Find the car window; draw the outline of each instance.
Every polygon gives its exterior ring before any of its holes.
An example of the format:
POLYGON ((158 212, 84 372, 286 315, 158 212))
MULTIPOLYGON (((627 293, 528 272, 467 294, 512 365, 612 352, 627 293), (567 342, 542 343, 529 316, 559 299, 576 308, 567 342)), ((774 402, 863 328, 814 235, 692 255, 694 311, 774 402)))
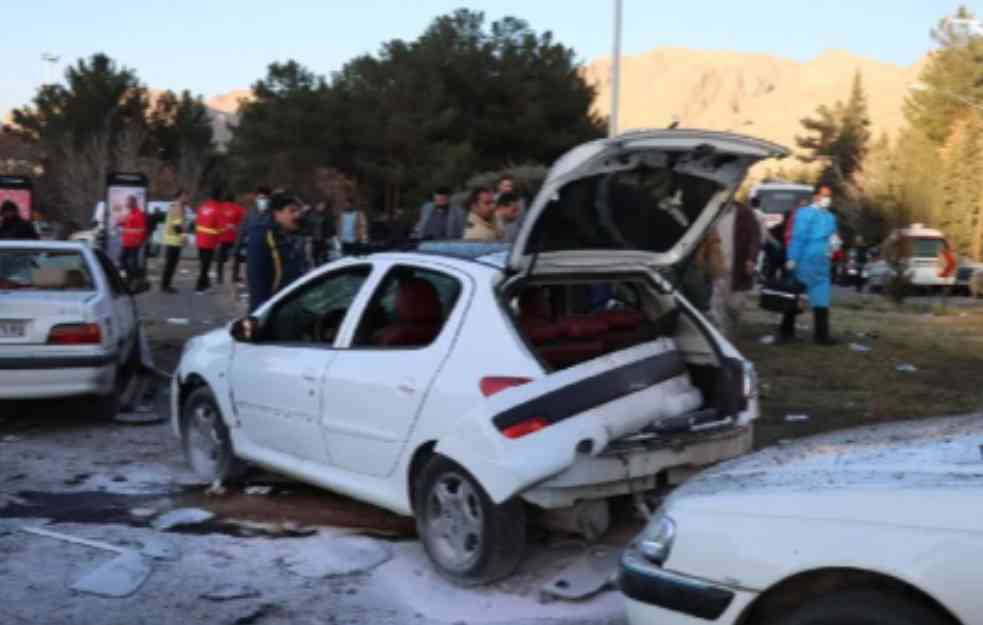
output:
POLYGON ((406 266, 397 266, 390 270, 376 291, 364 312, 358 326, 352 346, 395 349, 419 348, 429 345, 439 336, 461 293, 461 284, 457 278, 444 273, 406 266))
POLYGON ((95 289, 95 284, 88 264, 82 254, 77 251, 26 249, 8 249, 0 251, 0 289, 9 290, 80 291, 91 291, 95 289))
POLYGON ((95 255, 99 264, 107 278, 110 290, 114 297, 120 296, 127 293, 126 287, 115 266, 102 251, 96 249, 95 255))
POLYGON ((371 272, 371 265, 362 265, 332 273, 312 283, 305 284, 276 305, 263 325, 262 342, 313 344, 329 347, 333 345, 337 333, 352 303, 371 272))

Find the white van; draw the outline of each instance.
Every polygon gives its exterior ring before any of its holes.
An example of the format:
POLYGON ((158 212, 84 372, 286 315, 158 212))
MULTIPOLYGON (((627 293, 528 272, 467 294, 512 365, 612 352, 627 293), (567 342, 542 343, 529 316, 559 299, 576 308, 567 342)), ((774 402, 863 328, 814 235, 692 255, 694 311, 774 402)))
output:
MULTIPOLYGON (((880 247, 883 257, 891 246, 903 250, 905 255, 902 259, 902 264, 913 288, 938 288, 955 285, 956 280, 955 274, 944 278, 939 276, 941 267, 940 258, 942 251, 948 247, 944 234, 938 230, 927 228, 924 224, 916 223, 907 228, 896 229, 880 247), (900 245, 894 242, 899 239, 902 241, 900 245)), ((871 290, 882 290, 894 275, 894 271, 886 259, 882 258, 869 266, 869 283, 871 290)))
POLYGON ((760 222, 768 230, 781 222, 785 213, 810 202, 813 196, 813 189, 810 185, 797 184, 784 181, 766 179, 765 181, 752 187, 749 196, 750 205, 754 208, 760 222))

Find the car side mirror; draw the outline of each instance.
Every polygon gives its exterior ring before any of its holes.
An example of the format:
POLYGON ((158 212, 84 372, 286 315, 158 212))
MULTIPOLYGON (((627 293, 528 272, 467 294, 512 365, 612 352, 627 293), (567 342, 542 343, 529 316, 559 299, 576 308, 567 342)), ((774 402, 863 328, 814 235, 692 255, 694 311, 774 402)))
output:
POLYGON ((230 329, 230 334, 235 341, 247 343, 255 342, 257 337, 257 332, 259 324, 257 318, 251 316, 238 319, 232 325, 230 329))

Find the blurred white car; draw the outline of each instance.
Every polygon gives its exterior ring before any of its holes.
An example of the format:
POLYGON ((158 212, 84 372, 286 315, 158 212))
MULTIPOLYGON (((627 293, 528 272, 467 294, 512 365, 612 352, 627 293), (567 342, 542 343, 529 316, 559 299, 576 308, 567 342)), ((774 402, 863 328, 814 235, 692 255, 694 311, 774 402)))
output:
POLYGON ((676 130, 632 133, 576 147, 555 164, 511 248, 470 242, 428 243, 415 252, 350 257, 326 264, 283 290, 249 317, 188 342, 173 380, 173 426, 193 467, 205 480, 232 478, 246 460, 415 518, 425 547, 440 574, 462 585, 486 582, 512 573, 524 553, 526 507, 572 511, 578 528, 589 536, 606 530, 610 497, 642 494, 705 465, 749 451, 758 408, 753 368, 659 272, 688 257, 730 200, 751 164, 787 152, 778 145, 730 134, 676 130))
MULTIPOLYGON (((947 286, 953 286, 956 282, 956 275, 944 278, 939 276, 940 264, 939 258, 942 251, 947 245, 943 233, 935 229, 927 228, 922 224, 914 224, 908 228, 896 229, 890 236, 901 240, 900 248, 909 251, 901 260, 901 265, 909 280, 910 285, 917 289, 936 289, 947 286)), ((883 258, 868 265, 868 286, 873 291, 883 291, 896 273, 889 262, 883 258)), ((883 253, 892 246, 886 240, 879 248, 883 253)))
POLYGON ((692 479, 675 491, 621 558, 620 587, 626 598, 630 625, 764 624, 769 625, 974 625, 983 622, 983 595, 979 591, 979 572, 983 554, 983 525, 980 502, 983 497, 983 462, 979 453, 983 414, 946 420, 908 423, 842 432, 767 450, 715 467, 692 479))
POLYGON ((32 399, 87 395, 95 396, 97 411, 103 416, 113 416, 121 404, 132 401, 141 354, 139 326, 135 305, 116 269, 104 254, 79 243, 35 241, 0 241, 0 399, 32 399))

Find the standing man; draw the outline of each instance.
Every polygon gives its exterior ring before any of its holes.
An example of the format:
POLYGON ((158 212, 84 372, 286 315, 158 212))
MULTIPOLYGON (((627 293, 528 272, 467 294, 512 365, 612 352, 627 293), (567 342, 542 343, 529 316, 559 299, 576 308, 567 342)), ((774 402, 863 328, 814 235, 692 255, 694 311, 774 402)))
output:
POLYGON ((26 239, 35 240, 39 239, 39 235, 31 223, 21 217, 18 206, 13 201, 7 200, 0 205, 0 239, 26 239))
POLYGON ((186 208, 188 203, 188 194, 180 189, 168 208, 164 224, 163 243, 165 262, 161 284, 161 291, 172 294, 178 293, 172 286, 173 277, 180 257, 184 242, 186 208))
POLYGON ((510 243, 515 241, 521 221, 521 199, 512 192, 500 193, 496 200, 496 213, 495 218, 503 240, 510 243))
POLYGON ((249 244, 247 256, 247 280, 249 288, 249 311, 253 312, 285 286, 303 274, 304 259, 298 254, 298 248, 290 238, 299 228, 300 208, 292 197, 284 193, 277 193, 272 196, 267 215, 257 221, 249 234, 249 244))
POLYGON ((742 203, 733 202, 718 223, 717 227, 720 238, 724 270, 714 286, 712 299, 714 312, 718 327, 727 338, 732 337, 735 328, 746 305, 746 293, 753 288, 758 256, 761 249, 762 229, 754 210, 742 203))
POLYGON ((491 242, 501 240, 502 236, 495 219, 496 208, 491 189, 480 187, 473 190, 469 196, 468 207, 467 227, 463 234, 464 240, 491 242))
POLYGON ((328 210, 326 202, 322 200, 317 203, 314 208, 308 215, 308 222, 310 229, 313 261, 316 267, 327 261, 329 240, 333 237, 336 225, 333 217, 328 210))
POLYGON ((347 256, 360 252, 362 246, 368 244, 368 221, 364 211, 356 210, 352 196, 347 196, 345 202, 345 207, 338 215, 336 229, 342 248, 342 253, 347 256))
POLYGON ((854 259, 856 271, 856 282, 855 286, 858 293, 862 292, 864 285, 864 272, 869 260, 869 251, 861 234, 855 237, 854 254, 854 259))
POLYGON ((131 282, 140 276, 140 252, 147 238, 146 219, 138 204, 135 196, 131 195, 127 199, 127 211, 121 222, 122 232, 122 252, 121 263, 127 275, 127 280, 131 282))
POLYGON ((240 266, 245 258, 248 247, 248 233, 261 216, 265 215, 269 205, 269 199, 271 192, 268 186, 262 186, 257 187, 254 201, 239 228, 237 235, 235 254, 233 265, 233 281, 241 282, 240 266))
MULTIPOLYGON (((221 204, 223 223, 223 228, 219 238, 219 246, 217 265, 217 284, 223 284, 224 278, 224 266, 230 255, 235 253, 235 245, 238 232, 245 215, 245 210, 235 200, 234 194, 229 193, 221 204)), ((233 282, 238 281, 235 272, 235 263, 233 263, 233 282)))
MULTIPOLYGON (((831 203, 831 191, 828 186, 818 185, 815 190, 813 204, 797 210, 787 255, 786 268, 794 273, 795 278, 805 286, 814 315, 814 342, 820 345, 833 345, 837 342, 830 337, 829 314, 831 283, 830 267, 832 254, 831 243, 837 229, 836 219, 829 210, 831 203)), ((784 339, 794 334, 794 316, 785 314, 793 319, 790 324, 783 318, 782 334, 784 339)))
POLYGON ((196 243, 198 248, 200 269, 195 293, 202 294, 209 290, 211 286, 209 272, 224 229, 222 200, 223 196, 223 189, 217 185, 212 190, 207 201, 200 206, 196 214, 196 243))
POLYGON ((450 207, 450 189, 446 187, 440 187, 434 191, 432 201, 426 203, 421 207, 419 219, 411 234, 412 238, 420 240, 431 240, 458 239, 463 236, 466 218, 464 211, 457 207, 450 207))

